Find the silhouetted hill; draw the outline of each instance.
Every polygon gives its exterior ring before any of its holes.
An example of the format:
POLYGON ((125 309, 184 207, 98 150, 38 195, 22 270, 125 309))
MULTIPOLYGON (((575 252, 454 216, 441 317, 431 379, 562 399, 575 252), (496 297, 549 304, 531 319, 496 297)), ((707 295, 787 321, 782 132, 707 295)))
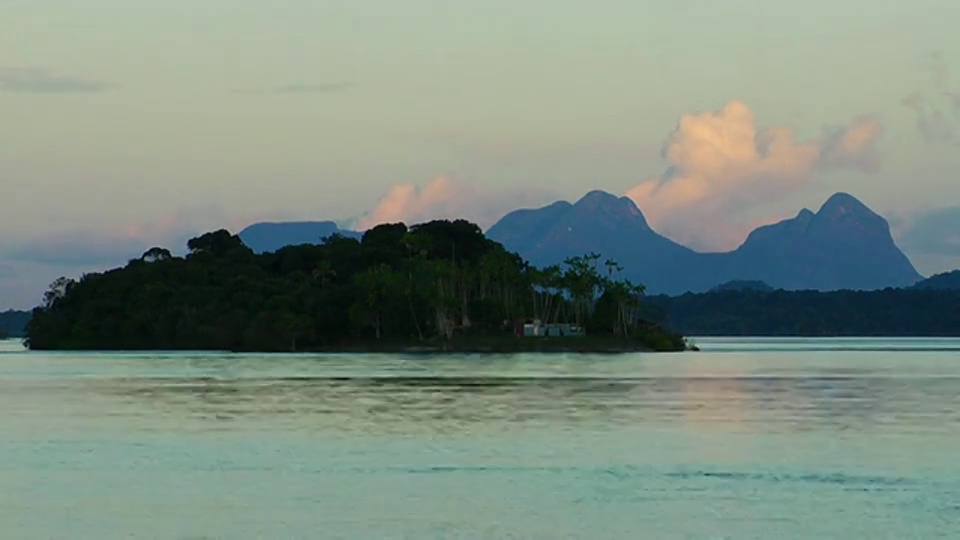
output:
POLYGON ((500 236, 509 242, 513 247, 514 251, 525 251, 533 253, 539 250, 538 244, 552 226, 556 220, 572 209, 573 205, 566 201, 559 201, 539 209, 525 209, 517 210, 505 216, 487 232, 487 236, 491 238, 491 232, 496 228, 500 236))
POLYGON ((909 286, 921 278, 907 258, 894 243, 886 220, 872 211, 851 195, 838 192, 829 198, 816 214, 804 208, 795 218, 755 229, 738 249, 732 253, 734 271, 739 279, 754 279, 764 281, 775 288, 828 290, 849 289, 865 290, 909 286))
POLYGON ((717 286, 711 289, 711 292, 730 291, 760 291, 769 292, 774 290, 774 289, 762 281, 752 280, 733 280, 717 286))
POLYGON ((26 311, 10 311, 0 312, 0 337, 25 337, 25 328, 31 317, 31 313, 26 311))
POLYGON ((536 264, 556 264, 587 251, 594 251, 622 262, 627 277, 645 284, 651 293, 675 294, 706 291, 728 281, 761 281, 774 288, 830 290, 841 289, 873 289, 909 286, 922 278, 894 243, 887 222, 849 194, 839 193, 829 198, 817 213, 804 209, 796 217, 756 229, 737 250, 725 253, 697 253, 660 235, 650 228, 641 212, 630 199, 594 190, 574 204, 556 203, 543 208, 520 210, 507 215, 488 231, 488 236, 536 264))
POLYGON ((921 281, 915 284, 912 288, 919 289, 960 290, 960 270, 953 271, 937 274, 921 281))
POLYGON ((245 244, 257 253, 272 252, 286 246, 306 244, 319 244, 323 239, 336 233, 353 238, 359 238, 360 234, 355 232, 341 229, 332 221, 309 221, 303 222, 255 223, 242 230, 238 235, 245 244))
MULTIPOLYGON (((593 190, 574 203, 560 201, 538 209, 522 209, 509 213, 487 231, 486 235, 538 266, 562 263, 567 258, 593 251, 622 263, 626 277, 645 284, 649 293, 676 294, 707 291, 720 284, 732 281, 760 281, 775 289, 864 290, 910 286, 922 278, 894 242, 886 221, 850 194, 838 193, 830 197, 816 213, 804 208, 793 218, 755 229, 740 247, 728 253, 698 253, 659 234, 650 227, 643 214, 631 199, 593 190)), ((334 233, 358 239, 361 233, 339 229, 333 221, 314 222, 258 223, 246 228, 238 236, 256 252, 274 251, 289 245, 316 243, 334 233)))
POLYGON ((537 210, 518 210, 507 215, 487 231, 487 236, 538 265, 558 264, 568 257, 590 252, 600 253, 604 258, 614 258, 624 267, 626 275, 641 279, 649 290, 679 292, 675 284, 693 282, 705 288, 718 282, 714 281, 700 283, 695 263, 697 256, 695 252, 660 235, 650 228, 642 213, 631 199, 617 196, 601 191, 591 191, 574 204, 559 202, 537 210))

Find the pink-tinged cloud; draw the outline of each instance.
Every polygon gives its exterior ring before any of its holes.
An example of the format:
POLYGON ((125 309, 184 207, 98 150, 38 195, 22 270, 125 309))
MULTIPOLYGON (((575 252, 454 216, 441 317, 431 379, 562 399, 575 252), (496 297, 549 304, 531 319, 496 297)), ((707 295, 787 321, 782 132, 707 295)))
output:
MULTIPOLYGON (((148 222, 124 224, 107 229, 63 232, 58 234, 28 237, 15 242, 0 245, 0 259, 20 262, 72 267, 76 267, 85 271, 95 271, 125 263, 130 259, 138 257, 147 249, 154 246, 165 247, 175 252, 183 252, 189 238, 227 225, 228 221, 220 209, 212 206, 179 209, 148 222)), ((235 220, 232 225, 239 226, 244 220, 235 220)))
POLYGON ((664 143, 662 154, 669 164, 661 178, 646 181, 625 193, 634 200, 657 230, 690 247, 709 250, 731 249, 742 240, 750 224, 738 222, 737 214, 762 202, 770 202, 786 195, 809 183, 817 172, 847 168, 868 172, 876 171, 881 161, 875 145, 884 128, 876 118, 866 116, 855 118, 846 127, 826 129, 820 137, 798 142, 791 127, 759 128, 748 105, 734 100, 718 111, 684 115, 664 143))
POLYGON ((357 221, 355 229, 363 231, 384 223, 404 222, 409 225, 436 219, 467 219, 486 229, 507 213, 521 206, 545 202, 548 198, 545 194, 533 191, 482 189, 474 185, 457 181, 442 175, 421 186, 406 183, 392 186, 373 209, 357 221))
POLYGON ((235 233, 251 223, 272 217, 267 213, 238 216, 228 216, 221 207, 214 205, 193 207, 184 207, 162 215, 152 221, 128 224, 116 230, 124 239, 175 249, 184 249, 187 239, 221 228, 225 228, 235 233))
POLYGON ((165 247, 176 253, 185 253, 188 239, 213 230, 225 227, 236 233, 244 225, 265 216, 248 216, 229 218, 217 206, 203 206, 176 210, 148 222, 120 225, 105 229, 67 232, 50 235, 34 235, 16 240, 6 239, 0 243, 0 297, 0 310, 9 308, 28 309, 39 304, 43 292, 54 279, 61 276, 78 278, 85 273, 101 271, 124 265, 131 259, 138 258, 148 249, 155 246, 165 247))

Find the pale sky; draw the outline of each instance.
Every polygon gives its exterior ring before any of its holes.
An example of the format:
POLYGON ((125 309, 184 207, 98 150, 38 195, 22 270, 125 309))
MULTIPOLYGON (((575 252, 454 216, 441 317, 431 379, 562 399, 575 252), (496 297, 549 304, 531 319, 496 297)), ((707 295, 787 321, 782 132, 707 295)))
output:
MULTIPOLYGON (((960 3, 955 0, 811 0, 791 3, 748 0, 590 0, 456 2, 448 0, 164 0, 0 0, 0 308, 33 306, 51 278, 120 264, 155 243, 180 242, 191 234, 223 226, 234 230, 259 219, 340 219, 363 216, 396 184, 426 185, 439 177, 449 178, 492 217, 509 209, 503 201, 526 205, 576 198, 594 188, 623 194, 662 174, 670 164, 660 153, 682 117, 721 111, 730 101, 744 104, 759 128, 793 128, 801 150, 831 147, 824 130, 871 123, 870 151, 879 167, 829 167, 814 159, 782 176, 778 189, 762 189, 768 165, 743 167, 752 181, 730 180, 729 167, 686 171, 712 186, 711 201, 742 189, 764 195, 723 229, 736 236, 745 226, 794 215, 803 206, 815 209, 834 191, 849 191, 891 221, 902 246, 923 274, 960 266, 960 32, 960 3)), ((662 223, 671 237, 713 229, 703 206, 686 206, 695 216, 685 224, 662 223)), ((703 247, 727 248, 732 239, 703 238, 703 247)), ((430 215, 429 199, 416 215, 430 215)), ((673 204, 653 198, 636 198, 653 204, 673 204)))

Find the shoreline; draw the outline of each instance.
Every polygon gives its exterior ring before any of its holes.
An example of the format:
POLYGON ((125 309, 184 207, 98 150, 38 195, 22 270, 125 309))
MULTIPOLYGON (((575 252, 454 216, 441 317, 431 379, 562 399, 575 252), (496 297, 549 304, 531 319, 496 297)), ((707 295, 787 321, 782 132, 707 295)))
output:
POLYGON ((688 343, 682 348, 662 343, 659 349, 641 341, 607 337, 563 338, 529 338, 462 339, 449 342, 421 342, 347 343, 334 346, 292 347, 288 349, 219 349, 198 347, 190 348, 170 348, 153 346, 143 347, 73 347, 28 349, 39 352, 196 352, 213 352, 243 354, 392 354, 415 355, 464 354, 510 354, 527 353, 550 354, 613 354, 683 352, 697 351, 696 345, 688 343))

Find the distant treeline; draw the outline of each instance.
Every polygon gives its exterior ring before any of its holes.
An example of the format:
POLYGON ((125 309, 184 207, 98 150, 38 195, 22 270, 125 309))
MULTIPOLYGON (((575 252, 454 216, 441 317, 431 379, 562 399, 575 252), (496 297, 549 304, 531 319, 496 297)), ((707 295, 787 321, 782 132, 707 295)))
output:
POLYGON ((686 335, 701 336, 960 336, 960 290, 917 287, 910 289, 888 289, 873 291, 836 291, 832 292, 743 289, 739 290, 715 290, 707 293, 676 296, 653 296, 645 298, 643 314, 686 335))
POLYGON ((27 342, 31 349, 131 349, 273 351, 352 350, 407 350, 420 347, 462 350, 466 347, 502 350, 529 347, 531 339, 515 337, 516 324, 531 319, 584 326, 592 341, 579 341, 580 349, 606 335, 610 338, 596 346, 630 349, 683 350, 685 340, 637 317, 642 288, 618 277, 620 266, 591 254, 568 259, 564 265, 538 269, 483 235, 479 226, 468 222, 439 220, 410 227, 400 224, 381 225, 366 232, 361 239, 333 235, 319 243, 285 247, 275 252, 257 254, 230 232, 219 230, 190 240, 186 257, 175 257, 166 249, 154 247, 122 268, 85 275, 78 281, 62 278, 53 283, 27 327, 27 342))
POLYGON ((12 311, 0 312, 0 339, 4 339, 10 337, 24 337, 26 334, 26 326, 31 318, 31 313, 26 311, 12 311))

